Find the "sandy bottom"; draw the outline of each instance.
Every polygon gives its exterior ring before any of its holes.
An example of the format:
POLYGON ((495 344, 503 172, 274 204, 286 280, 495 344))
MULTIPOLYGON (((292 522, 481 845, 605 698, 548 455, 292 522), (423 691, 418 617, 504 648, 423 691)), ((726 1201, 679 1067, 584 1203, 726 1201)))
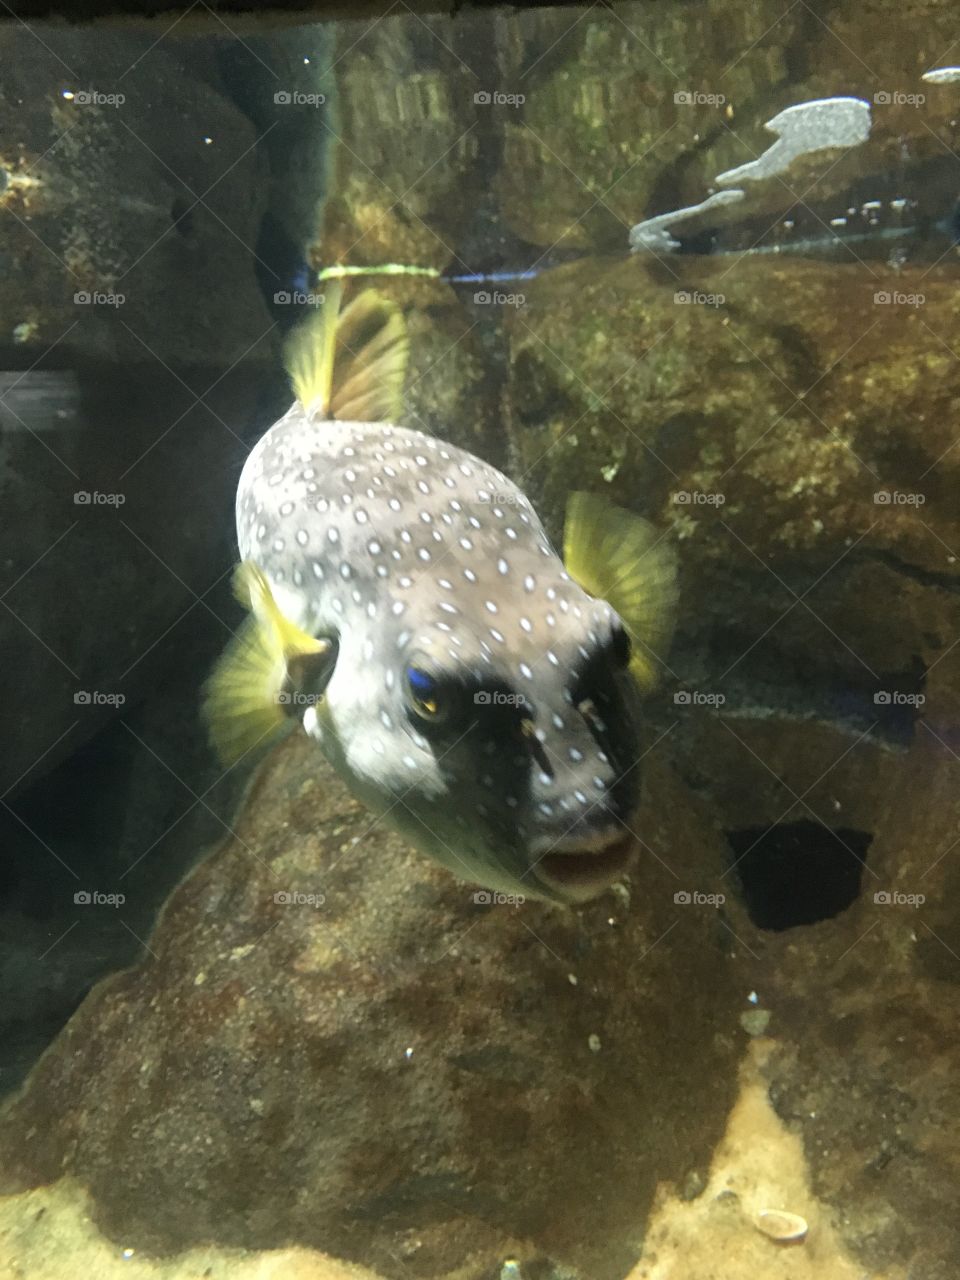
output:
POLYGON ((725 1134, 715 1153, 707 1185, 697 1199, 686 1201, 667 1191, 661 1195, 650 1219, 642 1257, 627 1280, 759 1280, 906 1280, 902 1268, 870 1272, 848 1255, 834 1230, 832 1210, 811 1193, 801 1139, 786 1128, 770 1104, 760 1070, 773 1044, 770 1039, 753 1040, 740 1070, 740 1092, 725 1134), (804 1238, 790 1241, 771 1238, 758 1225, 760 1213, 767 1212, 768 1230, 778 1224, 773 1211, 795 1215, 807 1224, 804 1238))
MULTIPOLYGON (((723 1138, 716 1151, 706 1188, 694 1199, 683 1199, 672 1189, 663 1189, 648 1225, 643 1255, 625 1280, 758 1280, 907 1280, 901 1268, 869 1273, 846 1253, 834 1229, 831 1210, 811 1193, 801 1140, 787 1130, 770 1105, 760 1069, 774 1042, 758 1038, 752 1042, 740 1070, 740 1092, 723 1138), (803 1236, 790 1241, 773 1238, 758 1225, 762 1212, 796 1215, 787 1221, 767 1216, 768 1230, 792 1228, 803 1236)), ((0 1280, 74 1280, 78 1276, 95 1276, 100 1280, 314 1280, 380 1280, 370 1271, 306 1249, 271 1250, 253 1254, 231 1249, 196 1249, 165 1259, 147 1258, 103 1238, 92 1221, 86 1192, 75 1180, 68 1179, 0 1200, 0 1280)))

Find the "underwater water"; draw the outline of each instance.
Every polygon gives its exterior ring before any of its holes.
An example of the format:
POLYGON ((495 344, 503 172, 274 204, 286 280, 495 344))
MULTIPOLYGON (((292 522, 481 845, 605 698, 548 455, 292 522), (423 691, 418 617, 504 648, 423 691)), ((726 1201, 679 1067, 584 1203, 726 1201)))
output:
POLYGON ((960 1275, 960 332, 960 30, 946 4, 680 0, 435 16, 395 5, 382 18, 301 25, 195 11, 177 23, 0 26, 0 498, 2 502, 0 834, 0 1279, 294 1276, 298 1280, 950 1280, 960 1275), (372 363, 367 331, 341 329, 343 363, 374 384, 376 412, 335 373, 336 396, 262 470, 244 462, 292 403, 290 342, 373 288, 390 368, 372 363), (226 687, 264 742, 225 765, 203 719, 206 681, 247 616, 231 585, 241 555, 262 571, 272 605, 245 579, 265 658, 226 687), (603 498, 605 537, 573 537, 572 493, 603 498), (439 573, 457 579, 447 632, 420 623, 445 596, 439 573), (584 591, 610 600, 614 611, 574 617, 584 591), (540 549, 538 519, 571 573, 540 549))

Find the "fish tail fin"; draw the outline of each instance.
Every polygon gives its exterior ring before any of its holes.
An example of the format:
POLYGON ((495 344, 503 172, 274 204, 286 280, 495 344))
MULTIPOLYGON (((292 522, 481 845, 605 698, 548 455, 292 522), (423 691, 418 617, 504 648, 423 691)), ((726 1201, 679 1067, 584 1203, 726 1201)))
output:
POLYGON ((564 529, 564 559, 568 572, 586 591, 609 602, 618 612, 632 641, 631 671, 643 693, 651 691, 659 681, 659 669, 667 654, 674 627, 678 594, 676 553, 658 530, 646 520, 593 494, 575 491, 569 498, 564 529))
POLYGON ((299 402, 311 416, 358 421, 396 421, 400 414, 409 343, 404 318, 398 306, 375 290, 367 289, 341 311, 342 286, 335 280, 326 283, 324 301, 319 310, 290 334, 285 348, 285 364, 299 402))
POLYGON ((235 763, 246 753, 273 740, 290 722, 289 671, 292 663, 302 655, 324 652, 325 642, 310 636, 281 614, 262 570, 247 560, 234 571, 234 594, 250 611, 213 670, 204 690, 203 712, 216 753, 225 766, 235 763))

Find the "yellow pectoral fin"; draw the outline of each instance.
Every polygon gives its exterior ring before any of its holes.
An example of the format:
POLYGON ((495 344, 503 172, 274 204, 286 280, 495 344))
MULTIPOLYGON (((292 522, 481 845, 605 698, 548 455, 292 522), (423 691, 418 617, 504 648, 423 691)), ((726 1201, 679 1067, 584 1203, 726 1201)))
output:
POLYGON ((312 637, 286 618, 277 605, 265 576, 257 565, 247 560, 234 571, 234 591, 240 601, 251 611, 222 655, 206 685, 203 711, 217 755, 226 764, 231 764, 256 747, 267 743, 290 723, 291 697, 308 672, 313 686, 322 687, 331 670, 336 651, 328 639, 312 637))
POLYGON ((273 643, 270 634, 264 631, 256 617, 252 616, 245 619, 216 665, 206 685, 203 712, 214 747, 220 760, 226 765, 235 763, 248 752, 267 743, 289 723, 279 697, 286 675, 286 664, 273 643))
POLYGON ((678 593, 676 553, 660 532, 642 518, 595 495, 577 491, 569 497, 564 530, 564 559, 568 573, 591 595, 607 600, 618 612, 633 642, 630 669, 644 693, 657 685, 660 665, 666 657, 673 631, 678 593))

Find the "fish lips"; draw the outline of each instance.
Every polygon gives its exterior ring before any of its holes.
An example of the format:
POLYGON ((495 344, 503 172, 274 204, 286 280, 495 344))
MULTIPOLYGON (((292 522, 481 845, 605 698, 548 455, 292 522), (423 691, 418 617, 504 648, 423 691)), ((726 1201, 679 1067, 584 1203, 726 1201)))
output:
POLYGON ((638 839, 620 826, 584 838, 566 837, 551 843, 538 858, 533 869, 538 879, 549 891, 551 897, 572 904, 586 902, 600 894, 624 874, 638 846, 638 839))

